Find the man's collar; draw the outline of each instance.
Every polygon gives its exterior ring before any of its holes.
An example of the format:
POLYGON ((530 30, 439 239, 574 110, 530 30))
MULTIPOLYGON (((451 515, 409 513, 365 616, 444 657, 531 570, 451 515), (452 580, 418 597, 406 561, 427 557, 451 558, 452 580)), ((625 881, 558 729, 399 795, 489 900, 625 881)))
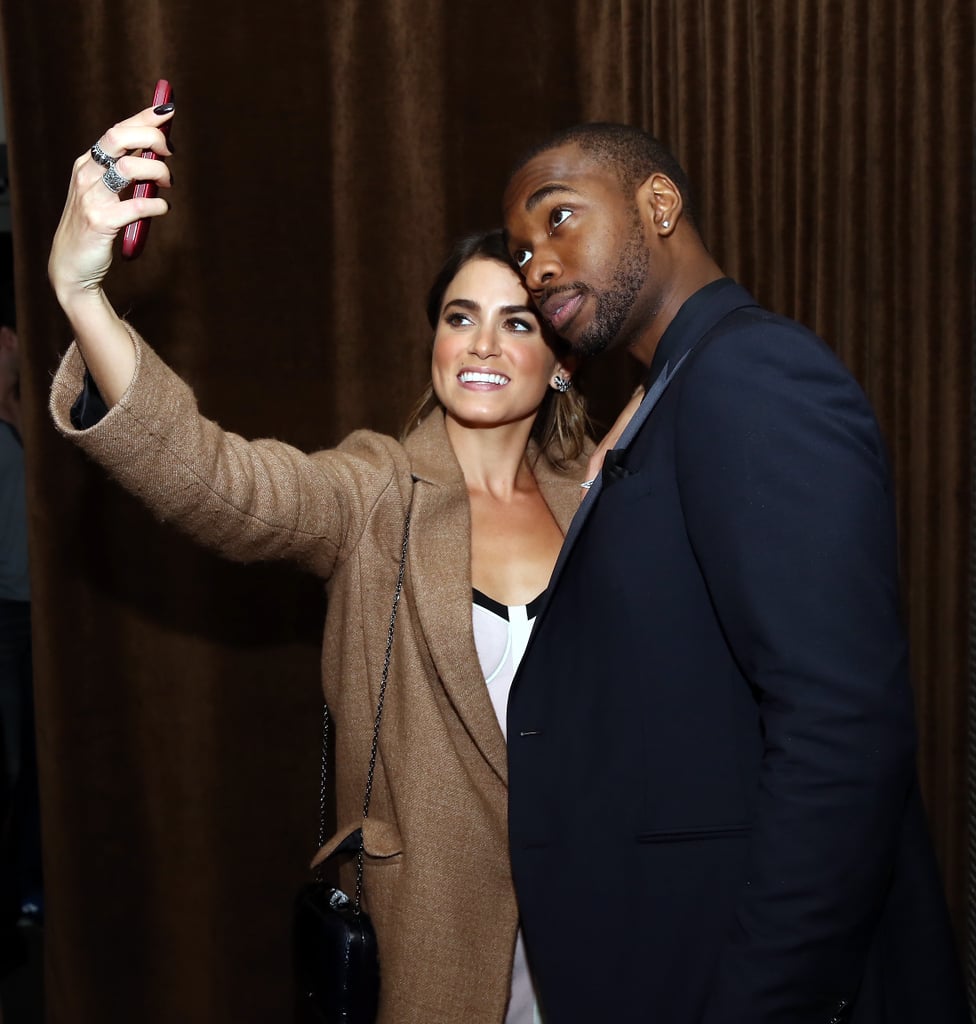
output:
POLYGON ((645 388, 650 387, 668 363, 675 365, 689 348, 710 328, 729 312, 735 308, 757 304, 751 295, 731 278, 723 277, 706 284, 684 302, 660 339, 645 380, 645 388))

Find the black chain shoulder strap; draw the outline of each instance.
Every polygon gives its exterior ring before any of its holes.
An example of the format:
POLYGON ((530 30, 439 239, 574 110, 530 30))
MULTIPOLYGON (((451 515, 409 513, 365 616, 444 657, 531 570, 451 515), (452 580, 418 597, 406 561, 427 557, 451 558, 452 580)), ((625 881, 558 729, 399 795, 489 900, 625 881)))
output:
MULTIPOLYGON (((405 519, 397 581, 391 611, 376 714, 374 724, 370 756, 363 805, 363 820, 367 819, 373 786, 378 748, 378 739, 389 674, 398 608, 402 592, 409 536, 411 514, 408 509, 405 519)), ((330 715, 328 705, 323 704, 322 756, 320 776, 318 849, 324 846, 326 838, 327 790, 327 763, 330 715)), ((359 914, 363 887, 364 844, 361 832, 357 860, 356 889, 354 903, 354 912, 359 914)))

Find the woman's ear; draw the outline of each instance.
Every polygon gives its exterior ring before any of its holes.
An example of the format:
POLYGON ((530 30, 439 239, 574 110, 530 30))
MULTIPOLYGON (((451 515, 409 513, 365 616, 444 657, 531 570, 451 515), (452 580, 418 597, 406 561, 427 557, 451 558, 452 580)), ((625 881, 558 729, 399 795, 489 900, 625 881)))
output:
POLYGON ((571 388, 572 378, 578 364, 578 359, 570 353, 557 359, 555 370, 550 382, 550 387, 563 394, 571 388))

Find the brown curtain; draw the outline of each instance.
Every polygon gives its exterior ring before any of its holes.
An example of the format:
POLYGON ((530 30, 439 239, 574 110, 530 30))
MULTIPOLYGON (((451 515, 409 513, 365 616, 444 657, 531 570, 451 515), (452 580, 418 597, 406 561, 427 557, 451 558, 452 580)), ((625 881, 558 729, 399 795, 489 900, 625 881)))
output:
MULTIPOLYGON (((495 222, 507 168, 524 147, 553 128, 582 119, 628 120, 652 130, 675 148, 697 185, 700 220, 718 260, 770 307, 807 322, 833 344, 871 396, 890 444, 898 488, 906 610, 913 648, 924 790, 952 907, 962 934, 965 911, 965 709, 973 248, 973 0, 623 0, 330 2, 277 5, 206 0, 1 0, 0 9, 14 208, 19 331, 25 355, 38 718, 48 912, 46 935, 48 1020, 55 1023, 283 1021, 289 1019, 288 906, 315 843, 319 722, 318 643, 324 600, 318 585, 281 568, 228 566, 159 525, 53 432, 44 407, 50 375, 70 336, 45 280, 46 257, 72 162, 110 123, 147 103, 156 77, 170 77, 176 92, 173 214, 154 228, 141 260, 112 270, 111 297, 193 386, 207 414, 247 436, 275 435, 307 448, 331 444, 359 425, 395 432, 429 370, 422 294, 451 237, 495 222)), ((628 389, 632 369, 619 358, 589 372, 598 412, 605 418, 628 389)))

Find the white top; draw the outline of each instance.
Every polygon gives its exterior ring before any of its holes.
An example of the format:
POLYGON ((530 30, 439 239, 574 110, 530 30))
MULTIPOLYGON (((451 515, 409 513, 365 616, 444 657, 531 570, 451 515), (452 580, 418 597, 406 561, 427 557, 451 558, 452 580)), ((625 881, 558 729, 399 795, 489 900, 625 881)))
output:
MULTIPOLYGON (((473 590, 473 628, 475 644, 492 703, 502 731, 507 740, 507 704, 512 682, 527 645, 532 626, 541 600, 541 596, 527 605, 507 606, 495 601, 477 590, 473 590)), ((543 1024, 536 1000, 521 933, 519 929, 514 955, 511 994, 504 1024, 543 1024)))

